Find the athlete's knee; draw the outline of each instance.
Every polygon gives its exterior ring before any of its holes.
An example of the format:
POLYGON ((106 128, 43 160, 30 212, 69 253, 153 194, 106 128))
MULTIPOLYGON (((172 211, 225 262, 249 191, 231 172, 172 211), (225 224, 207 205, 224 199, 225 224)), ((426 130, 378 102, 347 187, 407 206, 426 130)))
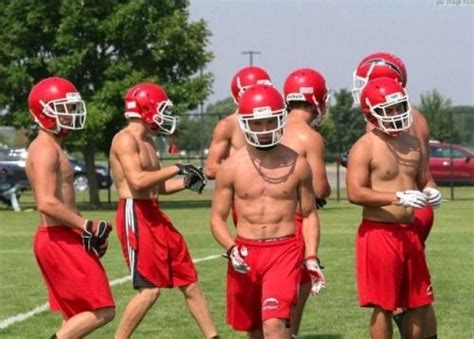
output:
POLYGON ((265 338, 269 338, 280 337, 283 332, 284 332, 286 327, 285 324, 285 320, 283 319, 275 318, 271 318, 266 320, 263 322, 263 330, 264 336, 265 338))
POLYGON ((153 287, 155 288, 144 288, 140 289, 140 292, 139 292, 144 301, 150 304, 153 304, 158 298, 160 294, 160 290, 161 289, 153 287))
POLYGON ((115 318, 116 312, 114 307, 110 307, 102 309, 96 311, 96 315, 102 319, 105 323, 109 323, 110 322, 115 318))
POLYGON ((202 293, 199 282, 194 282, 190 284, 185 286, 180 287, 180 288, 183 293, 185 297, 189 299, 197 297, 202 297, 202 293))

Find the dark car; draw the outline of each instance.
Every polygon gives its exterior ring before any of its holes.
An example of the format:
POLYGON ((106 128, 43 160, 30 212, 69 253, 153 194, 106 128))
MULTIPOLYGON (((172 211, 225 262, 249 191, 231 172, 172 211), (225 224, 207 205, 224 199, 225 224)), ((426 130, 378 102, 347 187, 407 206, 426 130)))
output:
MULTIPOLYGON (((80 191, 84 191, 88 189, 88 181, 86 173, 86 166, 85 162, 69 157, 69 161, 70 161, 74 171, 74 186, 76 190, 80 191)), ((95 164, 95 171, 97 176, 97 180, 99 189, 106 189, 110 187, 112 182, 111 178, 109 174, 108 168, 104 166, 95 164)))
MULTIPOLYGON (((25 172, 25 165, 27 154, 26 149, 0 149, 0 166, 7 166, 10 172, 14 172, 14 173, 23 188, 29 188, 29 184, 25 172)), ((86 174, 86 166, 84 162, 71 157, 69 157, 74 173, 74 188, 79 191, 84 191, 88 189, 88 182, 86 174)), ((100 165, 96 165, 95 168, 97 179, 99 189, 105 189, 111 186, 112 181, 107 167, 100 165)))
POLYGON ((451 181, 455 184, 459 185, 466 184, 470 185, 474 184, 474 155, 471 151, 460 145, 435 142, 430 142, 430 156, 429 165, 431 173, 435 182, 441 185, 449 184, 451 181))

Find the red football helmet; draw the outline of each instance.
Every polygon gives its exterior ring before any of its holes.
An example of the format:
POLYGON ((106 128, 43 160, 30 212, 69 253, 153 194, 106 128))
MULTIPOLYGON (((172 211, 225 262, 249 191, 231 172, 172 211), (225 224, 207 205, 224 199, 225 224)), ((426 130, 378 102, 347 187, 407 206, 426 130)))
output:
POLYGON ((411 126, 413 120, 407 92, 398 81, 390 78, 378 78, 369 81, 367 85, 362 89, 361 98, 361 108, 367 120, 377 128, 391 135, 396 135, 400 132, 407 129, 411 126))
POLYGON ((172 135, 176 128, 177 121, 177 117, 171 116, 171 109, 173 105, 166 93, 162 88, 155 84, 151 83, 139 83, 128 90, 124 98, 125 104, 125 118, 138 118, 153 126, 157 126, 164 134, 172 135))
POLYGON ((384 61, 391 64, 395 65, 398 69, 402 76, 402 83, 403 87, 406 87, 407 81, 407 72, 406 67, 403 61, 397 56, 391 53, 385 52, 377 52, 368 55, 360 62, 358 66, 360 66, 365 63, 369 62, 380 61, 384 61))
POLYGON ((247 89, 240 98, 238 110, 238 116, 239 124, 246 138, 247 142, 253 146, 261 148, 267 148, 277 145, 281 140, 283 133, 283 129, 287 121, 287 113, 284 101, 280 93, 272 85, 257 84, 247 89), (256 130, 252 128, 262 120, 267 120, 270 118, 274 118, 275 127, 270 129, 256 130), (260 139, 264 138, 270 135, 272 140, 267 140, 261 141, 260 139))
POLYGON ((330 98, 326 84, 325 78, 318 72, 309 68, 302 68, 294 71, 286 78, 284 85, 284 94, 287 103, 302 101, 306 102, 314 106, 318 114, 311 123, 311 126, 317 126, 321 125, 324 116, 327 110, 330 98))
POLYGON ((407 75, 406 68, 402 60, 395 55, 385 52, 376 52, 378 53, 373 53, 365 57, 359 64, 353 74, 353 85, 352 92, 354 103, 359 104, 360 102, 360 92, 369 80, 381 77, 387 77, 395 79, 403 84, 401 85, 405 88, 407 80, 407 75))
POLYGON ((270 77, 266 71, 259 67, 251 66, 253 67, 246 67, 241 69, 236 73, 232 79, 231 84, 231 93, 235 103, 238 104, 240 98, 245 90, 251 86, 257 84, 261 84, 272 85, 270 77))
POLYGON ((364 63, 357 68, 354 72, 353 79, 353 85, 352 92, 354 103, 359 104, 360 102, 360 92, 364 87, 370 80, 382 77, 391 78, 401 83, 403 82, 403 76, 399 69, 395 65, 384 60, 378 60, 364 63))
POLYGON ((65 133, 69 130, 76 130, 84 128, 87 114, 85 104, 75 86, 68 80, 58 77, 51 77, 42 80, 35 85, 33 87, 29 94, 28 101, 29 110, 40 127, 57 135, 61 132, 65 133))

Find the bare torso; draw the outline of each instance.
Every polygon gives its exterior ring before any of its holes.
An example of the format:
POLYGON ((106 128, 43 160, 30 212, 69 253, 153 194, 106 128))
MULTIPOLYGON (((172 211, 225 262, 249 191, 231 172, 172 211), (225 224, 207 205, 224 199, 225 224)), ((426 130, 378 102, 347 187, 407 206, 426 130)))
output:
POLYGON ((239 126, 238 118, 236 113, 233 114, 225 118, 228 125, 230 138, 229 137, 230 145, 230 154, 232 154, 246 145, 246 141, 244 136, 239 126))
MULTIPOLYGON (((56 181, 55 185, 50 185, 55 187, 54 197, 70 209, 76 212, 75 193, 73 184, 74 174, 73 169, 67 155, 58 142, 50 135, 41 130, 37 136, 28 147, 28 157, 26 163, 26 173, 32 188, 33 194, 37 202, 39 198, 36 194, 37 177, 42 174, 39 167, 43 166, 41 159, 43 154, 48 150, 48 154, 52 154, 55 160, 52 166, 55 173, 56 181)), ((40 212, 39 213, 40 224, 44 226, 53 226, 62 225, 63 223, 50 216, 40 212)))
POLYGON ((248 147, 242 148, 226 161, 226 168, 232 168, 233 196, 235 209, 238 217, 237 234, 245 238, 256 239, 279 237, 294 234, 294 214, 296 210, 298 199, 298 184, 300 179, 301 161, 305 161, 296 152, 284 146, 280 145, 270 151, 266 151, 263 157, 254 155, 255 150, 248 147))
POLYGON ((282 144, 290 148, 306 159, 311 167, 313 184, 313 189, 317 198, 327 198, 330 194, 331 189, 328 181, 324 159, 324 141, 320 133, 311 128, 305 121, 296 116, 292 116, 293 112, 290 113, 283 137, 282 144))
MULTIPOLYGON (((380 131, 376 130, 366 134, 362 138, 367 151, 371 154, 370 158, 369 169, 370 174, 369 183, 369 187, 375 191, 388 192, 395 192, 416 189, 416 179, 420 165, 421 157, 421 150, 420 143, 417 137, 403 131, 397 138, 392 138, 380 131)), ((363 217, 372 220, 388 222, 409 222, 412 220, 414 211, 412 207, 406 207, 395 205, 385 205, 387 206, 375 207, 365 206, 363 210, 363 217)))
POLYGON ((126 179, 124 172, 124 168, 117 155, 123 151, 120 144, 124 141, 128 144, 133 144, 134 147, 139 159, 139 164, 136 165, 142 170, 148 171, 160 169, 160 166, 156 148, 152 138, 148 136, 141 136, 136 134, 128 127, 127 127, 117 133, 112 142, 110 154, 110 162, 112 177, 116 187, 119 198, 123 199, 127 198, 144 199, 158 198, 158 191, 157 187, 147 188, 138 190, 133 188, 126 179))

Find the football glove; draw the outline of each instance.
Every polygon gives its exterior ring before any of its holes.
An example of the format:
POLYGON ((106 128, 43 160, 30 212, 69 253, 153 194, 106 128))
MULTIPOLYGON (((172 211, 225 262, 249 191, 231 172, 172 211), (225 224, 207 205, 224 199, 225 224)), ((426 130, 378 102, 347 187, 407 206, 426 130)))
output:
POLYGON ((441 200, 442 196, 440 191, 434 188, 430 187, 426 187, 423 191, 423 193, 426 197, 429 204, 431 204, 434 209, 439 208, 441 204, 441 200))
POLYGON ((323 208, 327 203, 326 199, 321 199, 317 198, 316 201, 316 207, 318 210, 323 208))
POLYGON ((184 175, 184 182, 185 188, 196 192, 201 193, 205 186, 206 186, 207 182, 206 178, 201 168, 198 168, 191 164, 175 164, 178 166, 179 170, 178 174, 184 175))
POLYGON ((227 250, 226 254, 222 255, 226 258, 229 259, 235 271, 239 273, 246 274, 249 270, 250 272, 250 268, 246 262, 245 264, 244 257, 248 255, 248 251, 245 247, 241 247, 237 245, 233 245, 227 250))
POLYGON ((310 276, 312 281, 311 294, 314 295, 319 294, 321 290, 326 287, 326 280, 319 263, 319 259, 315 256, 310 256, 305 259, 305 267, 308 272, 310 276))
POLYGON ((81 233, 82 239, 83 247, 86 251, 93 252, 100 258, 105 254, 107 249, 108 243, 108 237, 110 232, 112 228, 110 224, 105 221, 101 220, 97 221, 87 220, 86 219, 84 229, 81 233))
POLYGON ((422 192, 415 190, 407 190, 402 192, 403 191, 396 192, 396 196, 399 200, 398 201, 399 205, 405 206, 406 207, 410 207, 421 208, 425 206, 427 202, 427 198, 426 197, 422 192))

